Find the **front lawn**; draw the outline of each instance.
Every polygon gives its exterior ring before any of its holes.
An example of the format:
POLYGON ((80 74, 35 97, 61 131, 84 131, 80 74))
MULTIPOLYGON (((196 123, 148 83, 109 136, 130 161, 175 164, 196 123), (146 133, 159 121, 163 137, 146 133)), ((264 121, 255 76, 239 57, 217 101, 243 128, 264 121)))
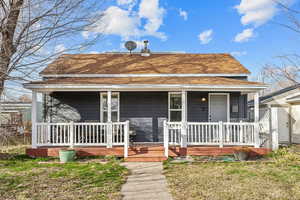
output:
POLYGON ((42 159, 32 159, 26 156, 20 148, 12 148, 1 152, 10 152, 4 154, 0 152, 0 199, 37 199, 35 200, 55 199, 59 200, 64 199, 120 199, 120 187, 125 182, 125 178, 127 171, 124 167, 120 166, 118 162, 112 159, 112 160, 106 163, 102 164, 98 162, 84 163, 80 163, 76 162, 72 163, 64 164, 57 163, 56 160, 42 159))
POLYGON ((169 187, 174 199, 187 199, 220 200, 295 200, 300 200, 300 147, 295 147, 281 149, 275 153, 269 154, 269 159, 255 162, 218 162, 173 164, 165 163, 165 171, 169 187))

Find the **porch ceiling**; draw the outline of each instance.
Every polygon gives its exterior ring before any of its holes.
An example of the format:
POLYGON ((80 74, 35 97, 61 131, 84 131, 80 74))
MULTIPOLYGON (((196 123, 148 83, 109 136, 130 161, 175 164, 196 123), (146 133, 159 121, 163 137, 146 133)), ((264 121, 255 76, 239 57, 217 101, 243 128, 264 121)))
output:
POLYGON ((120 90, 155 90, 159 89, 162 90, 187 89, 185 90, 194 89, 203 89, 207 91, 214 90, 218 90, 223 91, 228 90, 233 91, 255 91, 263 89, 267 86, 261 83, 222 77, 133 77, 111 78, 107 77, 103 78, 80 78, 56 78, 50 79, 43 81, 33 82, 23 85, 29 89, 35 89, 62 90, 62 89, 66 90, 70 89, 75 90, 75 89, 88 90, 105 90, 109 89, 120 90))

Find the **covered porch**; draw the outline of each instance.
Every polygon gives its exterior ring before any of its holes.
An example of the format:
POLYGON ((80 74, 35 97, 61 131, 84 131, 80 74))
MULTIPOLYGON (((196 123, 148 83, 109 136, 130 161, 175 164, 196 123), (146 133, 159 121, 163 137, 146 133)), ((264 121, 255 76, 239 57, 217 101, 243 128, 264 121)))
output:
POLYGON ((233 79, 224 84, 179 85, 175 84, 112 85, 95 84, 78 85, 70 84, 28 84, 27 88, 32 89, 32 149, 51 148, 70 146, 76 148, 92 148, 106 149, 117 149, 116 153, 122 151, 123 157, 129 157, 132 148, 138 145, 157 144, 163 157, 174 156, 170 150, 175 148, 185 149, 199 147, 216 148, 221 149, 236 146, 249 146, 255 148, 262 148, 266 139, 259 134, 259 111, 258 107, 259 91, 266 86, 233 79), (45 106, 45 115, 43 123, 36 120, 37 93, 42 93, 45 106), (254 94, 254 121, 249 121, 247 117, 247 96, 250 92, 254 94))

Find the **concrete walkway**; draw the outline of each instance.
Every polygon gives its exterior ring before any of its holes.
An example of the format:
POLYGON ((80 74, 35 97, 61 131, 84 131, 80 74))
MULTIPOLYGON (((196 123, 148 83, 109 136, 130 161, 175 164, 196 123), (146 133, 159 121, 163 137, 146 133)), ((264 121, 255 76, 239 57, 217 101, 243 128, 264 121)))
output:
POLYGON ((139 162, 129 162, 127 163, 123 163, 124 166, 128 168, 131 172, 128 178, 126 183, 122 186, 121 193, 124 200, 142 200, 140 199, 147 200, 173 200, 168 190, 165 176, 162 173, 163 167, 161 162, 143 162, 145 163, 139 162))

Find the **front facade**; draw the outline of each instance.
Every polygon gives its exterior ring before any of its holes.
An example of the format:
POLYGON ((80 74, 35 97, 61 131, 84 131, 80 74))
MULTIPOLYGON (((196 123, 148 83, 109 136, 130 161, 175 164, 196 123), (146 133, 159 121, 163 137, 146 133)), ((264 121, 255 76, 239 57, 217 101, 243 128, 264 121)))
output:
MULTIPOLYGON (((112 109, 111 118, 112 122, 123 122, 129 120, 132 129, 137 134, 133 138, 134 142, 163 142, 163 121, 167 120, 174 122, 180 122, 182 119, 182 114, 183 110, 181 92, 171 91, 173 92, 163 91, 112 91, 112 109)), ((107 122, 107 92, 102 92, 85 91, 81 92, 53 92, 45 97, 47 103, 45 106, 45 116, 44 120, 52 123, 77 122, 89 123, 102 122, 107 122)), ((238 122, 242 121, 247 122, 247 96, 238 92, 225 92, 186 91, 187 108, 186 109, 187 121, 192 122, 217 122, 221 121, 228 122, 238 122)))
MULTIPOLYGON (((124 145, 124 157, 128 156, 129 139, 134 144, 141 144, 154 143, 163 145, 165 149, 164 155, 168 156, 168 149, 170 145, 179 146, 183 148, 193 145, 215 146, 220 147, 236 145, 246 145, 259 148, 261 144, 259 135, 258 120, 258 91, 266 87, 264 84, 247 81, 249 71, 245 68, 229 54, 148 54, 107 53, 99 54, 63 55, 41 72, 43 81, 29 83, 24 86, 33 91, 33 100, 37 98, 37 93, 43 93, 44 110, 43 121, 38 123, 33 116, 33 147, 46 146, 63 146, 67 145, 82 146, 104 146, 109 148, 120 145, 124 145), (247 115, 247 97, 248 93, 255 93, 256 104, 255 121, 250 121, 247 115)), ((33 115, 35 115, 35 110, 33 101, 33 115)))

